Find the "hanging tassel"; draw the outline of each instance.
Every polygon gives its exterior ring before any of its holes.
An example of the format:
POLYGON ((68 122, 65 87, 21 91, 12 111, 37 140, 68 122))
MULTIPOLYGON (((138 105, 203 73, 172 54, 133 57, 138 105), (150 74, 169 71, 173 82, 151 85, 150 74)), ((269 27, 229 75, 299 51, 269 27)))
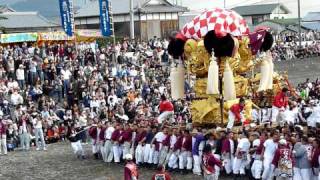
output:
POLYGON ((272 90, 273 88, 273 80, 274 68, 274 64, 272 58, 272 56, 270 52, 268 52, 266 58, 269 64, 269 75, 267 88, 268 90, 272 90))
POLYGON ((228 101, 228 100, 232 100, 236 99, 236 93, 234 80, 233 73, 231 69, 229 64, 228 59, 227 59, 225 63, 224 72, 223 74, 224 78, 224 99, 228 101))
POLYGON ((261 59, 260 70, 261 74, 259 88, 258 87, 258 92, 267 90, 269 80, 270 66, 266 57, 266 54, 264 53, 258 58, 261 59))
POLYGON ((213 95, 215 94, 219 94, 218 81, 219 83, 219 68, 217 64, 216 59, 214 55, 214 51, 212 51, 211 61, 210 64, 208 72, 207 88, 206 93, 209 94, 213 95))
POLYGON ((171 93, 172 99, 176 100, 185 98, 184 97, 184 93, 185 77, 185 70, 183 64, 178 64, 178 66, 177 67, 173 67, 172 66, 170 75, 171 85, 171 93))

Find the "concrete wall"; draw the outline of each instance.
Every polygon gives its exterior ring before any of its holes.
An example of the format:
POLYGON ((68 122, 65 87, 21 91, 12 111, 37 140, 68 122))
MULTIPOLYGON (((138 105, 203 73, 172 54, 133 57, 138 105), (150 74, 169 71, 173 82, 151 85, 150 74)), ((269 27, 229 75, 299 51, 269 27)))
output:
POLYGON ((275 66, 274 64, 275 71, 281 72, 285 72, 284 71, 288 73, 289 80, 293 85, 297 85, 299 83, 303 82, 307 79, 305 78, 310 78, 311 81, 315 81, 318 78, 320 78, 320 64, 319 57, 314 57, 316 58, 311 58, 295 60, 285 61, 280 61, 282 62, 275 61, 275 66))

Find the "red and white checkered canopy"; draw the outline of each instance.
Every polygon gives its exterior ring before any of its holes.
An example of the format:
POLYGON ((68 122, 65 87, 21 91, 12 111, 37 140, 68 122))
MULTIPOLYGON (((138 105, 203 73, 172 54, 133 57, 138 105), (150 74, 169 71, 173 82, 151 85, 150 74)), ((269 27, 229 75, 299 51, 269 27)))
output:
POLYGON ((189 39, 189 38, 196 39, 196 40, 200 39, 206 35, 208 31, 214 30, 217 32, 225 33, 229 33, 233 35, 234 36, 239 36, 247 34, 249 34, 249 29, 246 23, 245 19, 242 18, 239 14, 234 11, 225 9, 217 8, 214 9, 209 11, 206 11, 201 14, 197 16, 190 22, 185 25, 181 31, 182 35, 189 39))

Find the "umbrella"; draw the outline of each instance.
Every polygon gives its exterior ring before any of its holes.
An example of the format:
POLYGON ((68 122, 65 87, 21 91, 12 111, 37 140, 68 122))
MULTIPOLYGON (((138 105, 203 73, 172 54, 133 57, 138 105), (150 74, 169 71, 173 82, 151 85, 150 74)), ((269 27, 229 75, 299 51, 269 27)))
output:
POLYGON ((238 36, 245 35, 249 33, 249 29, 246 23, 245 19, 242 18, 239 14, 234 11, 225 9, 217 8, 214 9, 209 11, 206 11, 201 14, 197 16, 190 22, 184 25, 184 26, 181 32, 183 36, 184 36, 189 39, 190 38, 198 40, 205 36, 209 31, 214 30, 217 32, 224 33, 229 33, 234 36, 238 36))

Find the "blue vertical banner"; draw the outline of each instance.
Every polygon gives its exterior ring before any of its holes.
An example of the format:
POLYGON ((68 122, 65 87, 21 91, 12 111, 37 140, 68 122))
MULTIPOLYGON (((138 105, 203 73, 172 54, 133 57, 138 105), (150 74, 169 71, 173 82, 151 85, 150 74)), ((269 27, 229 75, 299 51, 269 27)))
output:
POLYGON ((103 36, 110 36, 112 35, 111 24, 110 17, 111 13, 110 12, 110 8, 108 0, 99 0, 100 14, 100 25, 101 31, 103 36))
POLYGON ((68 36, 73 36, 74 32, 74 15, 73 4, 73 0, 59 0, 60 9, 60 13, 61 17, 62 26, 65 32, 68 36))

